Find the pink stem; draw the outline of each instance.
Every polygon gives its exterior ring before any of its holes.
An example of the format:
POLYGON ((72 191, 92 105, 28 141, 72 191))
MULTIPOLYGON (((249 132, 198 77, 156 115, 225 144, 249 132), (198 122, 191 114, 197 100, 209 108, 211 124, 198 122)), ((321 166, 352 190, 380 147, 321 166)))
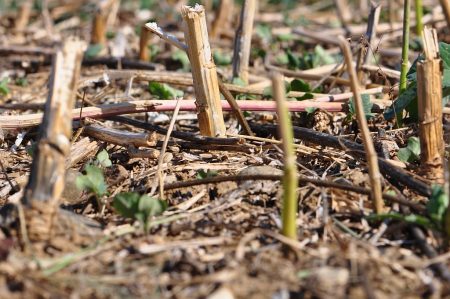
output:
MULTIPOLYGON (((152 100, 150 101, 134 101, 115 104, 104 105, 95 107, 87 107, 82 109, 82 118, 90 117, 91 118, 101 118, 118 115, 138 113, 153 111, 173 111, 176 105, 177 100, 152 100)), ((44 113, 34 113, 36 114, 14 115, 0 115, 0 128, 7 129, 12 129, 32 127, 40 124, 44 113)), ((303 112, 307 108, 319 108, 331 112, 342 112, 342 103, 334 102, 298 101, 290 101, 287 106, 291 112, 303 112)), ((276 111, 276 105, 274 101, 237 101, 240 108, 244 111, 276 111)), ((194 100, 183 100, 180 111, 196 111, 197 108, 194 100)), ((72 114, 74 120, 80 119, 80 108, 73 110, 72 114)), ((231 109, 227 101, 222 101, 223 110, 230 111, 231 109)))

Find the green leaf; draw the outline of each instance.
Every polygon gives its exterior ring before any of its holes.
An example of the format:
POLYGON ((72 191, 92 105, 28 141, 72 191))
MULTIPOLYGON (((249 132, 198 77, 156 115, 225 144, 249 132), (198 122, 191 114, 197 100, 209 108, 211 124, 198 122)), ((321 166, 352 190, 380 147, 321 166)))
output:
POLYGON ((101 197, 107 194, 107 186, 104 177, 102 169, 96 166, 92 165, 86 165, 85 170, 86 174, 76 177, 76 185, 78 189, 87 190, 94 193, 97 197, 101 197))
POLYGON ((403 221, 409 223, 415 224, 428 228, 433 228, 435 227, 433 223, 427 218, 423 216, 412 214, 408 215, 404 215, 399 213, 390 213, 388 214, 376 214, 370 215, 365 218, 369 220, 370 221, 381 221, 389 219, 394 220, 398 220, 403 221))
POLYGON ((294 56, 292 52, 288 49, 287 51, 286 49, 286 53, 288 61, 288 67, 291 69, 296 69, 300 68, 300 59, 295 56, 294 56))
POLYGON ((420 142, 418 138, 416 137, 411 137, 408 139, 408 143, 406 148, 403 148, 398 151, 397 156, 402 162, 407 162, 411 163, 416 161, 419 159, 420 153, 420 142))
POLYGON ((421 156, 420 155, 421 150, 420 149, 420 142, 419 138, 415 137, 410 137, 408 140, 407 145, 408 149, 417 157, 421 156))
POLYGON ((322 46, 318 45, 314 48, 315 58, 314 60, 315 62, 313 66, 316 67, 323 65, 332 64, 336 62, 336 59, 325 50, 322 46))
POLYGON ((228 54, 224 53, 220 51, 214 51, 213 54, 213 58, 216 65, 224 66, 229 65, 232 63, 232 56, 228 54))
POLYGON ((5 78, 0 81, 0 94, 5 95, 5 97, 8 93, 9 95, 10 89, 8 87, 9 78, 5 78))
POLYGON ((308 115, 313 114, 317 109, 318 108, 311 107, 307 107, 306 106, 305 111, 307 114, 308 115))
POLYGON ((386 120, 390 120, 394 118, 396 114, 401 112, 406 109, 409 105, 417 106, 417 83, 414 81, 409 84, 407 88, 398 98, 391 107, 387 108, 387 109, 384 113, 384 117, 386 120))
POLYGON ((427 214, 436 225, 436 226, 440 228, 443 226, 446 212, 447 208, 449 204, 449 200, 443 187, 438 185, 434 185, 432 189, 432 194, 427 204, 427 214))
POLYGON ((182 65, 183 70, 185 71, 189 71, 190 69, 190 63, 189 58, 185 51, 180 50, 176 50, 172 55, 172 59, 176 61, 179 61, 182 65))
POLYGON ((107 151, 104 148, 102 151, 97 154, 96 159, 97 164, 101 166, 102 167, 108 167, 112 166, 112 163, 110 159, 109 160, 109 155, 107 151))
POLYGON ((161 200, 151 197, 147 195, 141 195, 135 192, 126 192, 124 193, 120 193, 115 196, 113 202, 113 206, 116 211, 122 216, 127 218, 134 219, 138 220, 141 224, 147 233, 149 225, 149 219, 150 217, 162 214, 167 208, 168 206, 166 201, 161 200))
POLYGON ((161 99, 174 99, 178 97, 182 97, 184 94, 184 92, 178 89, 173 88, 168 85, 164 83, 153 82, 149 82, 149 92, 157 97, 161 99))
POLYGON ((138 193, 134 192, 123 192, 125 193, 120 193, 115 196, 113 202, 113 206, 117 213, 124 217, 134 219, 136 214, 139 210, 139 202, 140 196, 138 193))
MULTIPOLYGON (((371 112, 372 106, 373 108, 373 104, 370 100, 370 96, 366 94, 364 94, 361 96, 363 108, 366 118, 368 119, 372 118, 375 114, 371 112)), ((350 102, 349 103, 349 111, 352 116, 355 115, 356 115, 356 108, 354 98, 351 98, 350 102)))
POLYGON ((197 173, 197 179, 203 179, 211 177, 214 177, 218 175, 217 171, 210 170, 204 171, 203 169, 199 169, 197 173))
POLYGON ((310 85, 306 82, 300 79, 295 79, 291 81, 290 86, 292 91, 309 92, 313 91, 312 90, 310 85))
POLYGON ((101 44, 91 44, 87 49, 85 52, 85 56, 88 58, 93 58, 99 55, 100 53, 103 49, 103 45, 101 44))
POLYGON ((270 42, 272 39, 272 33, 271 26, 270 26, 266 24, 259 24, 255 26, 255 31, 256 35, 266 42, 270 42))
POLYGON ((167 201, 156 199, 147 195, 144 195, 140 197, 138 208, 139 212, 141 212, 148 217, 156 216, 161 214, 167 209, 168 205, 167 206, 167 201))
POLYGON ((414 156, 412 152, 407 148, 402 148, 397 152, 397 156, 400 161, 405 162, 413 162, 414 160, 414 156))

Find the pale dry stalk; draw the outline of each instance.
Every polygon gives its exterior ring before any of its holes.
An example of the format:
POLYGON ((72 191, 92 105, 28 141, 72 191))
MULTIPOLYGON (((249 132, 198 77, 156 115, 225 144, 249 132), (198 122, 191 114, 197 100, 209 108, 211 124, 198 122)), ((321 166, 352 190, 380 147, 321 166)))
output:
POLYGON ((372 191, 371 195, 371 199, 376 213, 380 213, 384 210, 384 205, 382 197, 382 185, 381 183, 382 177, 379 170, 378 157, 373 142, 368 126, 363 107, 360 87, 355 69, 353 65, 352 54, 348 41, 343 36, 339 36, 339 41, 345 60, 351 83, 351 88, 353 92, 356 109, 356 116, 361 133, 366 154, 366 158, 368 163, 369 173, 372 191))
POLYGON ((46 240, 51 237, 54 217, 59 207, 59 201, 63 190, 66 166, 66 159, 70 152, 70 139, 72 132, 72 109, 74 105, 76 85, 80 72, 82 56, 85 48, 84 44, 77 40, 69 40, 56 55, 50 81, 50 89, 47 101, 39 140, 37 144, 36 151, 31 170, 30 178, 22 200, 25 210, 25 217, 30 240, 46 240))
POLYGON ((216 67, 213 60, 211 49, 208 38, 207 26, 204 7, 199 4, 194 7, 186 6, 182 8, 181 13, 185 23, 185 37, 189 59, 191 64, 192 74, 196 99, 199 124, 201 134, 205 136, 225 136, 226 130, 223 117, 216 67))
POLYGON ((229 24, 233 15, 234 9, 234 0, 221 0, 220 5, 217 11, 216 16, 212 24, 212 28, 211 33, 210 35, 212 39, 217 38, 218 38, 221 33, 222 33, 224 29, 228 28, 231 26, 229 24))
POLYGON ((253 31, 253 27, 257 6, 257 0, 244 0, 242 8, 239 26, 236 32, 235 39, 233 62, 233 77, 242 79, 248 85, 248 76, 249 64, 251 48, 251 42, 253 31))
POLYGON ((424 50, 424 59, 417 62, 418 100, 419 124, 419 132, 421 151, 421 160, 423 175, 436 183, 443 183, 444 176, 443 167, 443 163, 444 143, 443 138, 442 109, 442 83, 441 60, 439 56, 439 49, 436 30, 425 28, 423 32, 424 50))

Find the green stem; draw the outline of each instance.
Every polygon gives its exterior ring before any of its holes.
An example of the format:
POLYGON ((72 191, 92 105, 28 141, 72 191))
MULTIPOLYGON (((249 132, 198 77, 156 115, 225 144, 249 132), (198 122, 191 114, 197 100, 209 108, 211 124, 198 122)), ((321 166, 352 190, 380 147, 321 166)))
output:
POLYGON ((293 130, 290 115, 286 104, 285 93, 285 87, 281 74, 274 74, 272 79, 274 97, 277 104, 277 111, 279 123, 279 132, 282 139, 282 146, 284 154, 283 198, 282 211, 282 233, 287 237, 294 240, 297 240, 297 230, 296 223, 298 202, 297 199, 297 189, 298 185, 296 159, 296 155, 293 144, 293 130))
POLYGON ((424 25, 423 24, 423 9, 422 0, 415 0, 416 18, 416 34, 420 37, 422 33, 424 25))
POLYGON ((401 75, 400 78, 400 93, 407 89, 407 79, 408 65, 409 47, 410 25, 410 0, 404 0, 404 11, 403 30, 402 53, 401 75))

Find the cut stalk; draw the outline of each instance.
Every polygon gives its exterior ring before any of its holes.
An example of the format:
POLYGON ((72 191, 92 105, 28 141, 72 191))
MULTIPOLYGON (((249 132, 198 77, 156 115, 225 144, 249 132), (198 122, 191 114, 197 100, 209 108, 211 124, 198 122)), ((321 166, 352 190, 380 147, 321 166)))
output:
POLYGON ((418 98, 419 126, 419 132, 421 152, 421 158, 422 170, 427 178, 437 183, 443 183, 444 174, 443 171, 443 160, 444 146, 443 135, 442 112, 442 83, 441 60, 439 57, 439 49, 436 31, 426 28, 423 32, 424 50, 424 60, 418 61, 417 66, 418 98))
POLYGON ((252 38, 254 18, 256 13, 257 4, 257 0, 244 0, 241 13, 239 26, 237 30, 236 29, 233 62, 233 77, 242 79, 247 85, 248 82, 248 72, 252 38))
POLYGON ((416 21, 416 34, 421 37, 424 26, 423 25, 423 7, 422 0, 415 0, 416 21))
POLYGON ((194 7, 184 6, 181 11, 185 24, 185 39, 187 43, 187 50, 191 65, 194 86, 198 109, 197 109, 200 130, 201 134, 207 136, 225 136, 226 130, 223 117, 216 67, 214 63, 208 37, 207 26, 204 7, 199 4, 194 7))
POLYGON ((287 237, 296 240, 297 238, 297 234, 296 219, 298 202, 297 199, 297 191, 298 183, 295 150, 293 144, 293 130, 290 115, 286 104, 285 91, 285 86, 282 77, 278 72, 272 75, 273 94, 277 105, 277 111, 279 122, 279 133, 282 140, 282 146, 284 154, 284 165, 283 188, 282 221, 282 233, 287 237))
POLYGON ((376 213, 382 213, 384 206, 382 195, 381 175, 379 170, 378 157, 373 142, 367 123, 362 102, 361 94, 356 72, 353 63, 351 49, 345 37, 339 36, 340 43, 345 59, 351 83, 351 87, 354 95, 354 100, 356 108, 356 114, 363 141, 366 157, 368 164, 372 192, 371 197, 374 209, 376 213))
POLYGON ((91 41, 92 44, 100 44, 104 46, 106 45, 106 37, 107 19, 107 15, 104 8, 100 4, 96 9, 95 14, 93 20, 92 28, 91 41))
POLYGON ((144 24, 141 28, 140 36, 139 53, 139 59, 145 61, 150 61, 151 57, 150 58, 150 53, 148 48, 148 44, 152 34, 149 30, 147 30, 145 25, 144 24))
POLYGON ((405 0, 404 3, 403 29, 402 54, 401 72, 400 81, 400 85, 399 89, 401 94, 407 87, 407 75, 409 64, 408 57, 409 53, 410 19, 410 0, 405 0))
POLYGON ((215 20, 213 21, 211 33, 211 39, 218 38, 222 31, 230 26, 229 23, 233 14, 234 8, 234 0, 221 0, 220 5, 216 14, 215 20))
POLYGON ((80 73, 82 56, 85 46, 80 40, 69 40, 64 45, 62 50, 56 53, 49 85, 49 92, 44 114, 44 120, 41 126, 40 136, 36 148, 29 181, 25 190, 23 200, 26 224, 30 240, 47 240, 52 237, 52 230, 54 225, 58 225, 57 221, 53 221, 59 207, 62 192, 64 188, 66 165, 66 159, 70 152, 70 139, 72 132, 71 112, 75 102, 76 84, 80 73))

